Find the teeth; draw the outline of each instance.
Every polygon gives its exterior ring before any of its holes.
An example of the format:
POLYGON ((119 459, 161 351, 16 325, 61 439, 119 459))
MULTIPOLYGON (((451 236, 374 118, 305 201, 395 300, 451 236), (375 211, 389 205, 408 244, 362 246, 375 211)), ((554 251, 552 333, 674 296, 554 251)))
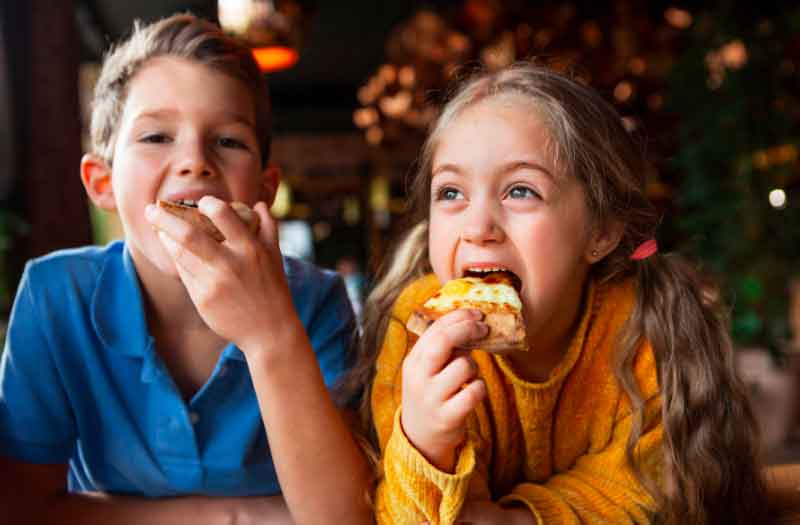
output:
POLYGON ((469 268, 465 271, 473 272, 482 273, 487 273, 499 271, 507 271, 507 268, 499 267, 485 267, 481 268, 469 268))
POLYGON ((177 203, 185 206, 196 207, 198 206, 196 201, 195 200, 187 199, 178 199, 177 203))

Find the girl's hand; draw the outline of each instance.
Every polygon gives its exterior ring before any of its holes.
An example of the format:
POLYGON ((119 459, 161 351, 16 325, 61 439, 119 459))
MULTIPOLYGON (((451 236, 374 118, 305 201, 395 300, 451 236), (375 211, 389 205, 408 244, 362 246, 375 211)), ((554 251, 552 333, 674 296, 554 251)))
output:
POLYGON ((483 315, 475 310, 462 309, 449 313, 436 321, 426 330, 404 360, 402 370, 402 396, 401 425, 408 439, 433 465, 444 471, 452 471, 455 465, 455 450, 464 441, 466 417, 485 396, 487 390, 482 380, 476 379, 477 367, 466 351, 454 351, 458 346, 485 336, 489 327, 481 321, 483 315))
POLYGON ((227 239, 220 244, 182 220, 153 205, 146 209, 147 218, 158 230, 162 243, 174 262, 179 275, 199 313, 208 326, 218 334, 244 350, 262 334, 294 326, 287 319, 295 320, 295 314, 278 244, 277 225, 270 215, 266 204, 260 201, 253 210, 260 215, 261 225, 257 237, 250 233, 234 211, 222 200, 205 195, 198 203, 199 209, 210 218, 227 239))

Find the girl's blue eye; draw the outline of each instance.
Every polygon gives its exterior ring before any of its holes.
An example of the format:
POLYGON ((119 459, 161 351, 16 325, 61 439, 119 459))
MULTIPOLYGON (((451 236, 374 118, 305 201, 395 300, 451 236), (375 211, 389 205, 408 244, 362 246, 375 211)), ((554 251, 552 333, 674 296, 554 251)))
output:
POLYGON ((440 189, 437 193, 438 200, 458 200, 463 198, 461 192, 453 188, 447 187, 440 189))
POLYGON ((511 188, 508 193, 508 196, 513 199, 517 199, 538 198, 539 196, 535 191, 528 187, 518 185, 511 188))

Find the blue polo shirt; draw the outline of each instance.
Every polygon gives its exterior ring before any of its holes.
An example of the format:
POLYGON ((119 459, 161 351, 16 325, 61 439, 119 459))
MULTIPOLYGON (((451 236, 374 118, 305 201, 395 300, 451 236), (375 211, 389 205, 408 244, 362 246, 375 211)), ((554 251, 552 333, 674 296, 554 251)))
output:
MULTIPOLYGON (((0 454, 31 463, 69 463, 68 486, 70 491, 98 491, 156 497, 192 494, 225 495, 268 495, 280 492, 256 398, 243 353, 232 344, 224 349, 209 380, 187 404, 157 354, 145 320, 142 295, 133 262, 123 242, 118 241, 105 247, 90 247, 58 252, 28 263, 13 307, 0 369, 0 454)), ((287 257, 284 264, 295 307, 309 336, 327 385, 331 386, 345 369, 346 349, 354 328, 352 310, 343 284, 336 274, 287 257)))

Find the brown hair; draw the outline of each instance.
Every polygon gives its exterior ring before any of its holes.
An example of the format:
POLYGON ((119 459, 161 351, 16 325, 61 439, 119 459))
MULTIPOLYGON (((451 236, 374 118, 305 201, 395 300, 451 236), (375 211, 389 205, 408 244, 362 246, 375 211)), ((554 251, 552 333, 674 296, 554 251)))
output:
POLYGON ((177 14, 144 26, 137 19, 131 36, 109 50, 104 59, 103 64, 94 92, 91 121, 91 138, 93 151, 111 164, 118 130, 127 95, 128 84, 142 66, 152 58, 168 55, 187 59, 205 65, 244 82, 252 96, 255 110, 257 136, 263 165, 268 162, 270 150, 271 111, 266 81, 249 49, 224 33, 215 24, 190 14, 177 14))
POLYGON ((593 90, 558 73, 531 63, 521 63, 497 72, 477 74, 462 84, 433 124, 410 187, 411 208, 417 225, 400 242, 399 256, 386 258, 392 261, 367 301, 359 357, 349 381, 367 386, 361 405, 362 425, 369 430, 369 392, 377 352, 381 346, 393 304, 402 288, 431 269, 428 259, 427 234, 431 163, 440 136, 456 116, 472 105, 495 96, 515 96, 535 110, 547 125, 556 159, 585 188, 587 204, 594 221, 601 223, 613 218, 626 226, 616 250, 592 267, 592 278, 601 282, 634 277, 638 294, 632 315, 621 335, 616 355, 615 374, 632 401, 636 420, 625 450, 629 461, 641 481, 659 503, 658 522, 673 524, 756 523, 765 522, 765 501, 759 461, 758 430, 742 383, 736 375, 726 317, 714 288, 687 262, 675 254, 658 254, 637 262, 629 258, 638 245, 654 236, 660 217, 645 195, 645 176, 651 171, 640 147, 623 126, 619 114, 593 90), (642 431, 644 400, 634 379, 632 363, 642 339, 649 341, 656 355, 664 426, 665 479, 662 487, 645 477, 637 466, 633 451, 642 431))

